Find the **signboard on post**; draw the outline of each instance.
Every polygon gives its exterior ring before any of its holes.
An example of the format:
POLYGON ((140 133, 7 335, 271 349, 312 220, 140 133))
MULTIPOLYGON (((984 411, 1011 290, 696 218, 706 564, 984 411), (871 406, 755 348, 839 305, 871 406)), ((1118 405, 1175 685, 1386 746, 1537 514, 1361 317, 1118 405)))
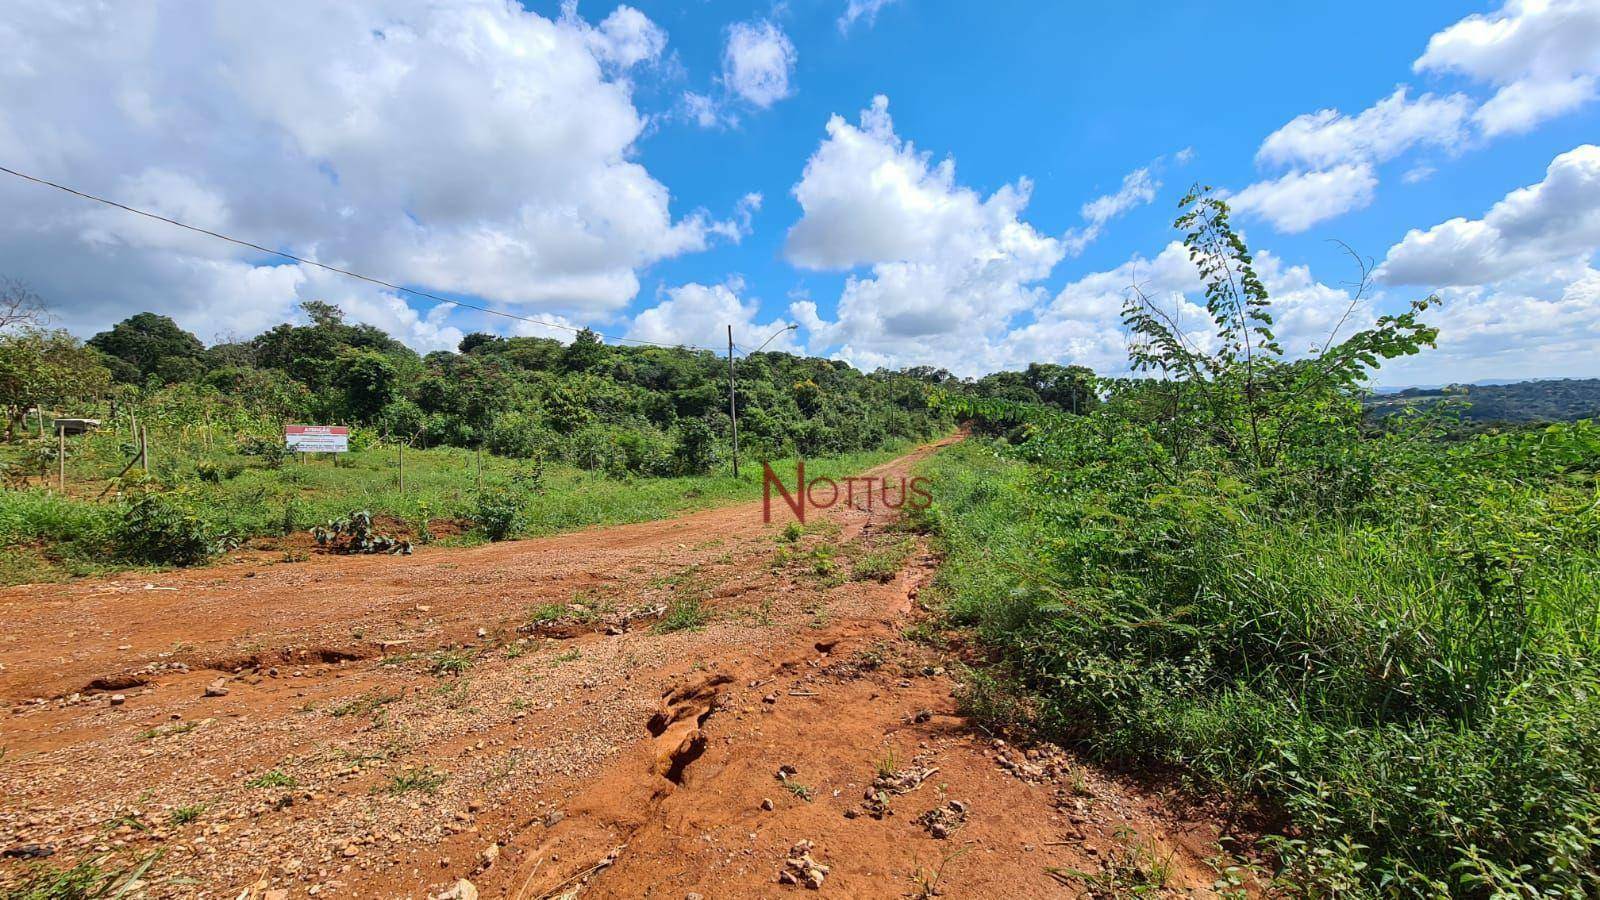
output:
POLYGON ((285 425, 285 442, 287 449, 294 452, 311 453, 342 453, 348 451, 349 428, 345 426, 285 425))

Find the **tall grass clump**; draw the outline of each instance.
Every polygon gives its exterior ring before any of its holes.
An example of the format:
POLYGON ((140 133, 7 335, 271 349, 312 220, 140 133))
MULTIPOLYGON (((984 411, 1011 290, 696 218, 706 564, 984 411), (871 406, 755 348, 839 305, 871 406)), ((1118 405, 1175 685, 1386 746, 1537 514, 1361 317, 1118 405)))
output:
POLYGON ((990 401, 951 401, 984 421, 1013 425, 1014 443, 969 442, 929 464, 940 493, 933 524, 948 556, 942 576, 951 619, 973 629, 1000 662, 973 675, 966 697, 976 715, 1073 743, 1103 758, 1174 766, 1205 792, 1279 827, 1266 842, 1282 890, 1312 896, 1594 896, 1600 893, 1600 543, 1600 430, 1587 422, 1445 443, 1440 422, 1421 415, 1372 427, 1362 416, 1359 389, 1381 361, 1431 346, 1436 333, 1419 320, 1429 300, 1300 360, 1286 360, 1274 341, 1268 298, 1220 200, 1192 194, 1180 224, 1205 282, 1214 335, 1198 342, 1135 292, 1125 310, 1134 369, 1156 377, 1103 383, 1104 402, 1080 417, 990 401))
POLYGON ((0 490, 0 546, 37 542, 47 543, 78 541, 87 535, 103 533, 108 519, 103 508, 75 501, 43 489, 0 490))

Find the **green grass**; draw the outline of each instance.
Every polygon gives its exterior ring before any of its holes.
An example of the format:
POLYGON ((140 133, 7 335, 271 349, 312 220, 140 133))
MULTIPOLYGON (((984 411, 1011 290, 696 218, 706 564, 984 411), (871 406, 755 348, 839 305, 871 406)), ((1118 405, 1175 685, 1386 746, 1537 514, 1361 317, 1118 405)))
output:
POLYGON ((406 770, 394 775, 384 788, 385 792, 395 796, 417 792, 435 794, 448 778, 448 774, 429 769, 406 770))
POLYGON ((862 554, 855 562, 852 568, 852 572, 856 580, 870 580, 887 583, 896 577, 915 548, 915 539, 906 538, 886 545, 877 547, 862 554))
POLYGON ((162 855, 164 851, 156 851, 146 856, 139 862, 123 869, 107 868, 108 857, 85 861, 68 868, 58 868, 42 863, 26 866, 15 883, 0 888, 0 900, 116 900, 133 895, 133 887, 162 855))
POLYGON ((188 721, 154 727, 141 733, 141 740, 151 740, 157 738, 184 734, 199 727, 200 722, 188 721))
POLYGON ((653 626, 652 631, 657 634, 664 634, 686 630, 697 630, 705 626, 711 619, 711 613, 699 598, 678 598, 671 603, 662 618, 653 626))
POLYGON ((1065 867, 1046 867, 1045 872, 1066 886, 1081 886, 1089 890, 1090 896, 1116 898, 1146 896, 1159 896, 1174 874, 1173 854, 1160 855, 1153 844, 1122 828, 1116 836, 1119 843, 1112 848, 1097 870, 1092 872, 1065 867))
POLYGON ((279 770, 271 770, 245 782, 245 786, 251 788, 291 788, 296 787, 298 783, 296 779, 279 770))
POLYGON ((180 826, 197 821, 203 814, 207 808, 208 804, 198 803, 175 808, 171 812, 169 818, 170 823, 174 826, 180 826))
POLYGON ((450 676, 459 676, 469 671, 476 660, 476 654, 469 651, 440 651, 432 654, 430 668, 432 674, 443 677, 450 676))
POLYGON ((950 625, 969 630, 997 661, 971 672, 962 690, 965 708, 990 726, 1042 734, 1106 760, 1177 767, 1224 808, 1263 808, 1292 828, 1268 839, 1283 891, 1331 896, 1592 896, 1600 892, 1600 520, 1594 501, 1600 457, 1592 454, 1575 472, 1519 467, 1509 450, 1383 449, 1385 469, 1364 498, 1333 509, 1279 503, 1203 468, 1174 485, 1112 458, 1092 468, 1006 459, 981 440, 944 450, 922 466, 938 490, 929 518, 945 561, 927 601, 938 603, 950 625))
POLYGON ((400 696, 375 692, 359 696, 332 707, 329 712, 333 717, 343 717, 357 715, 368 715, 376 712, 386 705, 398 701, 400 696))
POLYGON ((538 606, 529 611, 528 624, 533 626, 546 625, 563 621, 578 624, 592 624, 601 618, 601 612, 608 611, 611 605, 610 601, 598 601, 581 592, 574 597, 573 603, 549 603, 538 606))
POLYGON ((893 748, 886 748, 882 757, 880 757, 875 766, 875 774, 881 778, 890 778, 900 770, 900 760, 893 748))
MULTIPOLYGON (((437 544, 473 544, 484 538, 476 529, 453 535, 439 534, 450 521, 470 522, 477 510, 477 454, 460 448, 408 449, 405 455, 406 491, 399 490, 396 452, 393 447, 361 450, 268 468, 257 459, 232 452, 220 436, 210 449, 176 430, 151 432, 155 450, 152 474, 213 527, 244 539, 304 531, 360 508, 385 519, 384 529, 408 534, 426 509, 437 544), (231 476, 210 482, 199 477, 200 463, 231 476)), ((125 463, 126 436, 105 432, 70 441, 68 459, 68 498, 41 487, 0 491, 0 584, 33 583, 135 568, 117 557, 109 541, 121 511, 115 503, 95 499, 125 463)), ((593 526, 649 521, 761 495, 761 466, 743 466, 739 479, 724 471, 696 477, 618 478, 547 462, 537 491, 515 477, 526 469, 526 462, 485 453, 483 480, 485 492, 506 492, 521 504, 520 528, 512 537, 536 537, 593 526)), ((901 454, 913 445, 902 442, 881 450, 806 460, 808 477, 852 475, 901 454)), ((0 463, 23 446, 0 444, 0 463)), ((775 471, 792 471, 792 464, 774 460, 775 471)))

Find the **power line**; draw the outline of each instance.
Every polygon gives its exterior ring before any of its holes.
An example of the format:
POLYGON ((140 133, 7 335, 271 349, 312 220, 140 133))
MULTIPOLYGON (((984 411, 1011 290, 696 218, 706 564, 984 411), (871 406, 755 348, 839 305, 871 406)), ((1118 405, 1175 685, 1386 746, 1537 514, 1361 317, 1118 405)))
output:
MULTIPOLYGON (((555 322, 545 321, 476 305, 405 287, 383 280, 305 258, 213 231, 82 191, 58 183, 0 166, 0 171, 30 182, 55 189, 79 197, 261 252, 325 270, 386 288, 462 308, 538 325, 579 333, 585 329, 555 322)), ((602 339, 674 349, 680 347, 688 349, 717 351, 711 348, 684 344, 675 345, 646 340, 604 334, 588 329, 602 339)))

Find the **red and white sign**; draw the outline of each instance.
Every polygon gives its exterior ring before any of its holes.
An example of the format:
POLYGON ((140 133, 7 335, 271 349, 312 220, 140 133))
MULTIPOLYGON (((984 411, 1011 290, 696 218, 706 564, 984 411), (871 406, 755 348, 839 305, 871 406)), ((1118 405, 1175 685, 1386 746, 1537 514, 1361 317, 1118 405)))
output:
POLYGON ((349 428, 344 426, 297 425, 285 425, 285 442, 288 449, 295 452, 311 452, 340 453, 348 451, 349 428))

